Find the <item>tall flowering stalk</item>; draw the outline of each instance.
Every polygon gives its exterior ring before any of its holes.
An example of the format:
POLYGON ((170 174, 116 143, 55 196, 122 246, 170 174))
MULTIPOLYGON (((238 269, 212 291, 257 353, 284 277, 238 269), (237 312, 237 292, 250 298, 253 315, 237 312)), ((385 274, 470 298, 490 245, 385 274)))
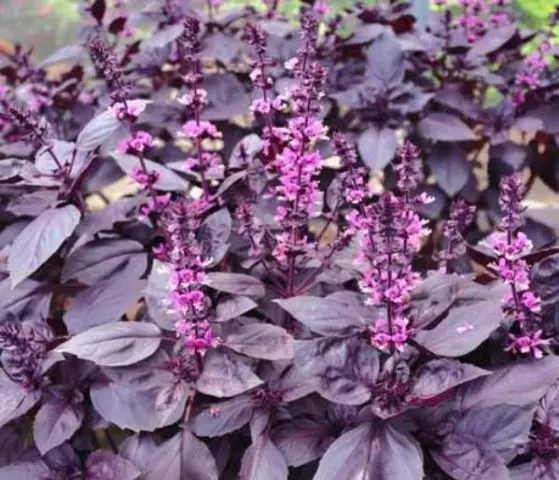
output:
POLYGON ((383 350, 402 350, 413 333, 406 315, 406 309, 412 289, 419 278, 418 274, 413 271, 411 264, 413 258, 421 246, 421 239, 429 233, 424 223, 414 211, 414 207, 430 200, 425 195, 413 196, 421 177, 421 162, 418 149, 410 143, 406 143, 399 151, 399 160, 395 167, 398 178, 399 196, 391 192, 384 192, 378 201, 367 205, 361 211, 353 214, 352 219, 355 229, 361 233, 360 250, 356 262, 367 267, 359 284, 361 291, 367 295, 366 304, 385 307, 385 317, 377 319, 370 329, 370 340, 372 345, 383 350))
POLYGON ((543 339, 540 325, 541 301, 531 288, 528 263, 522 257, 532 250, 532 243, 524 233, 517 231, 522 224, 521 214, 525 209, 522 203, 525 187, 519 174, 515 173, 501 180, 501 188, 499 203, 503 216, 496 232, 492 234, 486 242, 488 246, 492 248, 498 257, 497 261, 490 265, 510 287, 510 291, 503 297, 503 307, 505 314, 513 321, 513 327, 518 329, 519 334, 509 333, 509 344, 505 349, 514 353, 530 354, 536 358, 541 358, 543 354, 543 348, 550 343, 550 339, 543 339))
POLYGON ((285 269, 287 281, 286 294, 293 297, 296 289, 295 280, 298 258, 313 246, 303 229, 308 223, 312 209, 319 195, 317 176, 321 169, 321 156, 314 146, 318 140, 324 138, 326 129, 320 120, 316 118, 321 108, 319 101, 323 94, 322 90, 325 82, 326 70, 316 59, 317 21, 312 14, 305 14, 301 21, 303 45, 296 56, 288 64, 293 71, 297 83, 289 92, 293 115, 288 121, 286 132, 286 145, 282 152, 275 158, 274 165, 278 180, 274 193, 279 202, 275 218, 281 228, 274 238, 276 242, 273 254, 278 263, 285 269))
POLYGON ((186 159, 186 168, 199 174, 201 179, 203 191, 202 197, 198 199, 179 198, 170 202, 162 212, 158 220, 159 231, 165 240, 155 250, 156 257, 169 265, 170 275, 168 303, 171 311, 177 318, 175 329, 177 336, 183 339, 188 352, 196 356, 199 366, 208 348, 218 345, 218 340, 214 335, 209 322, 212 304, 203 287, 206 278, 205 269, 210 259, 204 258, 202 247, 198 239, 198 233, 205 215, 213 204, 206 175, 208 170, 220 164, 218 155, 204 150, 202 140, 221 138, 221 134, 213 123, 200 120, 200 116, 207 99, 207 92, 200 87, 203 78, 199 56, 201 49, 199 40, 200 24, 196 18, 186 17, 184 24, 184 30, 179 42, 179 50, 184 57, 181 66, 181 72, 188 91, 178 100, 194 118, 183 125, 182 131, 195 145, 195 155, 186 159))
POLYGON ((444 222, 443 233, 442 250, 438 253, 437 257, 440 269, 443 273, 447 272, 449 262, 463 256, 466 252, 466 243, 462 235, 464 231, 473 220, 475 212, 475 206, 470 205, 462 199, 458 199, 453 202, 451 206, 448 220, 444 222))
POLYGON ((118 152, 137 156, 139 165, 130 172, 131 179, 135 181, 141 189, 149 191, 150 201, 142 209, 142 214, 147 215, 164 207, 169 202, 169 195, 157 196, 155 187, 159 177, 157 172, 148 170, 144 157, 144 150, 153 145, 153 138, 148 132, 135 130, 134 126, 139 116, 145 110, 145 104, 130 101, 129 97, 130 91, 130 85, 125 82, 124 75, 114 52, 111 47, 100 39, 94 39, 88 45, 90 56, 98 74, 106 80, 111 100, 110 110, 117 119, 129 128, 129 135, 118 146, 118 152))

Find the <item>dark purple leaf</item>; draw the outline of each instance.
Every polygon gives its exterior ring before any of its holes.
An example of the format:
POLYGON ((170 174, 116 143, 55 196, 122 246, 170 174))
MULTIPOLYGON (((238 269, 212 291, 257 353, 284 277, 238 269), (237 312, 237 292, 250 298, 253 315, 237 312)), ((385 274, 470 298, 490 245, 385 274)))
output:
POLYGON ((458 141, 470 141, 476 139, 473 131, 461 120, 456 116, 443 112, 433 112, 418 122, 418 132, 424 137, 431 140, 451 142, 458 141))
POLYGON ((41 283, 30 279, 25 280, 14 288, 11 288, 10 280, 7 278, 0 282, 0 311, 5 312, 10 312, 20 316, 28 315, 34 317, 39 316, 47 317, 49 311, 52 294, 52 287, 45 283, 41 283))
POLYGON ((195 416, 192 420, 192 430, 196 435, 206 437, 213 437, 225 435, 235 431, 247 424, 250 421, 254 407, 254 402, 251 396, 241 396, 218 403, 210 405, 195 416))
MULTIPOLYGON (((114 114, 108 109, 102 113, 95 117, 88 123, 87 123, 78 136, 76 142, 76 147, 79 151, 86 152, 91 152, 108 140, 121 128, 121 124, 114 114)), ((139 102, 137 100, 133 102, 139 102)))
POLYGON ((252 310, 257 307, 257 303, 248 297, 242 296, 234 296, 218 303, 216 307, 214 322, 225 322, 236 318, 252 310))
POLYGON ((491 372, 472 365, 459 362, 455 360, 445 359, 436 359, 425 363, 416 374, 416 380, 412 389, 412 396, 419 400, 432 398, 459 385, 482 376, 490 375, 491 372))
POLYGON ((334 440, 327 428, 313 420, 307 419, 299 419, 281 425, 273 430, 271 437, 274 443, 281 452, 285 458, 288 466, 298 467, 313 461, 321 457, 334 440))
POLYGON ((182 479, 211 480, 218 480, 218 472, 215 460, 207 446, 195 437, 189 431, 183 429, 177 434, 160 445, 156 451, 152 462, 149 469, 142 478, 142 480, 182 479))
POLYGON ((59 399, 54 399, 42 405, 36 415, 33 426, 33 436, 38 449, 43 456, 49 451, 71 438, 81 425, 84 417, 84 413, 83 406, 79 403, 74 403, 59 399))
POLYGON ((141 474, 140 470, 132 463, 128 460, 118 455, 107 451, 97 450, 90 454, 86 462, 87 476, 87 480, 136 480, 141 474))
POLYGON ((222 182, 216 192, 216 196, 221 196, 227 192, 231 187, 241 180, 245 179, 247 176, 247 171, 240 171, 231 174, 222 182))
POLYGON ((167 300, 169 295, 169 282, 170 274, 169 270, 165 268, 161 262, 155 260, 148 278, 148 284, 145 290, 145 299, 150 315, 161 328, 168 330, 173 330, 177 319, 169 311, 167 300))
POLYGON ((500 325, 503 319, 500 297, 496 295, 493 299, 484 300, 471 304, 458 306, 451 308, 447 315, 437 326, 430 330, 422 330, 416 334, 415 339, 422 346, 437 355, 451 357, 458 357, 471 352, 490 336, 500 325))
POLYGON ((229 247, 229 238, 231 233, 232 223, 231 215, 227 209, 223 208, 213 213, 206 218, 200 228, 198 236, 199 240, 202 244, 205 258, 211 259, 209 266, 215 266, 223 259, 229 247))
POLYGON ((516 24, 512 23, 504 26, 489 28, 483 36, 474 43, 467 55, 467 59, 474 59, 477 57, 489 54, 497 50, 507 43, 515 34, 518 28, 516 24))
POLYGON ((146 284, 146 280, 139 280, 129 275, 129 271, 124 270, 101 282, 78 293, 73 299, 70 307, 64 316, 64 322, 70 334, 76 334, 95 326, 120 320, 121 316, 142 296, 142 291, 146 284))
POLYGON ((474 380, 458 388, 458 400, 461 409, 482 408, 502 404, 505 399, 507 404, 521 406, 533 404, 541 398, 547 390, 559 377, 559 360, 555 355, 537 360, 519 360, 512 364, 495 370, 492 375, 474 380))
POLYGON ((143 41, 142 46, 142 50, 152 50, 162 48, 166 46, 172 42, 178 39, 181 34, 184 30, 182 23, 177 23, 162 28, 151 35, 150 35, 143 41))
POLYGON ((97 20, 98 24, 102 24, 104 16, 106 12, 106 5, 105 0, 94 0, 92 5, 89 7, 89 11, 90 11, 92 16, 97 20))
POLYGON ((197 390, 205 394, 220 398, 235 396, 262 384, 262 380, 252 372, 250 368, 239 359, 220 350, 212 350, 207 354, 202 374, 197 382, 197 390))
POLYGON ((367 51, 366 78, 375 86, 387 89, 399 85, 403 80, 405 72, 405 58, 404 53, 396 37, 392 34, 386 32, 377 36, 367 51))
POLYGON ((255 358, 274 361, 279 360, 287 360, 293 358, 293 338, 283 328, 274 325, 258 323, 254 323, 241 326, 235 329, 231 334, 227 335, 224 341, 225 346, 239 353, 255 358))
POLYGON ((536 413, 536 420, 543 425, 549 425, 554 430, 559 430, 559 384, 554 384, 549 389, 539 403, 536 413))
POLYGON ((533 480, 532 465, 529 463, 523 463, 523 464, 512 467, 509 470, 510 476, 510 480, 533 480))
POLYGON ((8 425, 0 428, 0 467, 12 464, 21 460, 20 455, 21 457, 23 446, 23 442, 16 428, 8 425))
POLYGON ((8 266, 12 287, 16 286, 34 272, 52 256, 72 233, 80 221, 80 212, 74 205, 68 205, 61 208, 47 210, 29 224, 25 228, 16 238, 9 251, 8 266))
POLYGON ((412 437, 400 432, 388 424, 380 424, 367 422, 346 432, 332 443, 320 461, 314 480, 352 480, 359 478, 370 480, 378 478, 386 479, 417 480, 423 478, 423 456, 419 445, 412 437))
POLYGON ((250 161, 260 152, 263 146, 263 141, 258 135, 253 133, 246 136, 239 141, 234 147, 230 157, 228 166, 231 168, 239 168, 244 167, 247 162, 251 163, 250 161))
MULTIPOLYGON (((144 159, 145 164, 148 171, 154 171, 158 173, 159 177, 155 185, 155 189, 166 191, 186 191, 189 187, 189 183, 171 170, 162 165, 147 159, 144 159)), ((140 167, 139 159, 136 156, 112 151, 111 156, 124 173, 130 174, 134 168, 140 167)))
POLYGON ((63 282, 75 279, 86 285, 94 285, 112 275, 116 272, 125 268, 129 268, 136 272, 138 278, 145 272, 147 265, 147 258, 142 245, 136 241, 124 239, 93 241, 72 252, 68 257, 62 271, 61 277, 63 282))
POLYGON ((392 161, 397 147, 397 140, 395 131, 387 127, 381 127, 373 126, 362 132, 357 141, 358 150, 364 163, 373 171, 381 170, 392 161))
POLYGON ((27 413, 39 400, 41 396, 41 392, 37 390, 27 390, 24 386, 14 382, 7 376, 3 369, 0 369, 0 428, 9 422, 27 413))
POLYGON ((434 99, 437 102, 443 105, 451 108, 457 113, 474 120, 478 120, 482 118, 483 112, 480 106, 474 102, 474 100, 462 94, 459 84, 448 84, 450 85, 445 85, 443 89, 439 91, 434 99))
POLYGON ((6 466, 0 468, 0 480, 12 480, 16 479, 35 480, 43 480, 48 477, 49 471, 48 467, 44 463, 39 460, 34 461, 24 462, 6 466))
POLYGON ((80 358, 91 361, 101 366, 124 366, 136 363, 152 355, 157 349, 161 341, 161 330, 155 325, 150 323, 128 322, 119 322, 96 326, 77 335, 56 348, 57 352, 74 354, 80 358))
POLYGON ((465 186, 468 181, 469 175, 472 168, 463 149, 458 145, 454 143, 437 143, 432 150, 428 160, 430 169, 434 174, 438 184, 441 188, 448 196, 453 197, 465 186))
POLYGON ((123 31, 126 24, 127 18, 128 17, 123 16, 119 16, 112 20, 108 27, 108 31, 114 35, 118 34, 123 31))
POLYGON ((261 297, 265 295, 265 288, 261 281, 257 278, 248 275, 236 273, 214 272, 210 272, 207 276, 207 285, 216 290, 232 294, 247 296, 261 297))
POLYGON ((18 216, 31 216, 36 217, 55 204, 57 200, 57 192, 52 190, 46 190, 42 191, 38 191, 12 198, 6 207, 6 210, 18 216))
POLYGON ((18 176, 26 163, 28 163, 24 160, 15 158, 9 158, 7 159, 0 160, 0 181, 9 180, 18 176))
POLYGON ((153 437, 143 434, 136 434, 126 438, 119 448, 119 455, 132 463, 143 472, 148 469, 153 455, 157 449, 157 445, 153 437))
POLYGON ((223 120, 229 120, 236 115, 245 114, 249 106, 249 98, 243 86, 234 74, 221 74, 215 74, 205 75, 203 86, 208 93, 208 106, 202 111, 202 118, 212 121, 223 120))
POLYGON ((350 339, 324 339, 302 342, 297 345, 295 361, 297 369, 309 377, 309 382, 313 384, 317 392, 323 397, 333 402, 348 405, 359 405, 369 401, 372 395, 371 386, 375 384, 380 368, 379 353, 363 340, 356 338, 350 339))
POLYGON ((128 429, 135 432, 146 431, 152 431, 176 423, 181 417, 184 411, 185 404, 188 397, 186 396, 176 403, 174 410, 167 408, 157 408, 157 399, 162 389, 156 388, 140 391, 135 389, 131 389, 112 383, 94 385, 90 391, 91 401, 94 408, 105 420, 114 424, 123 429, 128 429))
POLYGON ((529 159, 529 150, 524 146, 509 141, 496 145, 492 145, 489 150, 489 173, 491 177, 499 179, 521 169, 525 167, 529 159))
POLYGON ((245 451, 242 460, 241 468, 239 474, 239 480, 287 480, 288 476, 288 467, 282 454, 267 436, 262 436, 245 451))
MULTIPOLYGON (((277 303, 296 319, 312 330, 323 335, 329 336, 344 337, 356 332, 362 330, 366 327, 366 319, 362 314, 362 309, 349 308, 340 302, 333 299, 307 296, 302 296, 281 300, 277 300, 277 303)), ((371 315, 375 312, 371 309, 371 315)))
POLYGON ((238 59, 244 49, 244 45, 234 37, 230 36, 218 31, 208 34, 204 39, 204 46, 203 55, 216 60, 222 63, 226 64, 238 59))

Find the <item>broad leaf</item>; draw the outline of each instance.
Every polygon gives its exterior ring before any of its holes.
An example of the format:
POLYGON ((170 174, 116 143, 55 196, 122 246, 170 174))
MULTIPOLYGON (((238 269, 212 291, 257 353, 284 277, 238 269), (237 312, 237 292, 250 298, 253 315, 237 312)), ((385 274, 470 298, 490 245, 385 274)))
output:
POLYGON ((138 468, 142 471, 148 470, 152 456, 157 449, 157 445, 154 438, 145 434, 136 434, 127 437, 119 446, 119 455, 133 463, 138 468))
POLYGON ((80 60, 85 53, 84 48, 80 45, 70 45, 61 48, 48 56, 37 65, 37 68, 45 68, 55 64, 64 63, 74 63, 80 60))
POLYGON ((7 376, 3 369, 0 369, 0 428, 9 422, 27 413, 39 400, 41 396, 41 392, 37 390, 27 390, 24 386, 14 382, 7 376))
POLYGON ((398 40, 393 34, 383 33, 377 36, 367 51, 366 75, 367 79, 375 86, 387 89, 397 86, 403 81, 405 72, 405 58, 404 53, 398 40))
POLYGON ((16 286, 33 273, 41 266, 60 248, 63 243, 72 233, 80 221, 80 212, 74 205, 68 205, 64 207, 47 210, 34 220, 16 237, 9 251, 8 264, 12 287, 16 286))
POLYGON ((142 480, 184 479, 209 480, 218 480, 218 472, 215 460, 207 446, 195 437, 188 431, 184 429, 177 434, 160 445, 156 451, 152 462, 149 469, 142 478, 142 480))
POLYGON ((252 372, 250 368, 240 360, 219 350, 212 350, 207 354, 202 374, 197 382, 197 390, 205 394, 220 398, 235 396, 262 384, 262 380, 252 372))
POLYGON ((254 323, 241 326, 235 330, 225 338, 225 346, 239 353, 255 358, 270 360, 285 360, 293 358, 293 338, 283 328, 274 325, 258 323, 254 323))
POLYGON ((383 479, 416 480, 423 478, 423 460, 421 448, 413 438, 400 432, 390 425, 369 422, 360 425, 348 431, 332 443, 320 461, 314 480, 372 480, 383 479))
POLYGON ((118 455, 107 451, 98 450, 90 454, 86 462, 87 480, 136 480, 141 474, 140 470, 130 461, 118 455))
POLYGON ((18 463, 6 466, 0 468, 0 480, 12 480, 16 479, 35 480, 43 480, 48 477, 49 471, 48 467, 42 461, 37 460, 26 462, 18 463))
MULTIPOLYGON (((328 336, 345 337, 365 328, 369 320, 363 317, 363 309, 348 308, 348 306, 334 299, 306 296, 300 296, 277 301, 278 304, 297 320, 313 331, 328 336)), ((370 323, 373 323, 374 310, 371 308, 371 314, 370 323)))
POLYGON ((471 60, 476 57, 489 54, 497 50, 507 43, 514 35, 517 30, 517 25, 513 23, 502 26, 489 28, 485 34, 474 43, 467 55, 467 58, 471 60))
POLYGON ((357 141, 358 150, 363 161, 372 171, 382 170, 391 162, 395 154, 397 146, 397 140, 395 131, 387 127, 381 127, 373 126, 362 132, 357 141))
POLYGON ((451 142, 458 141, 470 141, 476 138, 473 131, 455 115, 443 112, 434 112, 429 114, 419 122, 418 127, 419 133, 424 137, 431 140, 451 142))
POLYGON ((243 456, 241 467, 239 474, 239 480, 287 480, 288 476, 288 467, 282 454, 267 436, 262 436, 255 441, 245 452, 243 456))
POLYGON ((207 273, 207 285, 216 290, 232 294, 259 297, 265 296, 265 289, 263 283, 258 279, 248 275, 236 273, 214 272, 207 273))
POLYGON ((216 307, 214 322, 225 322, 236 318, 252 310, 257 307, 257 303, 250 298, 245 296, 234 296, 218 303, 216 307))
POLYGON ((71 438, 81 425, 84 417, 84 411, 81 404, 75 404, 62 400, 56 399, 42 405, 36 415, 33 426, 33 436, 38 449, 42 455, 71 438))
POLYGON ((463 149, 459 145, 452 143, 439 143, 434 146, 428 159, 429 165, 440 187, 448 196, 453 197, 466 185, 472 168, 463 149))
MULTIPOLYGON (((150 160, 144 159, 146 167, 149 172, 156 172, 160 175, 154 186, 157 190, 170 191, 186 191, 189 187, 189 183, 171 170, 164 166, 150 160)), ((141 165, 137 156, 116 152, 112 152, 111 155, 114 160, 124 173, 129 174, 133 171, 133 169, 141 165)))
POLYGON ((231 215, 227 209, 223 208, 213 213, 206 218, 200 228, 198 236, 203 247, 204 257, 211 259, 210 265, 216 265, 224 258, 229 246, 228 242, 231 233, 232 223, 231 215))
POLYGON ((78 334, 56 348, 57 352, 74 354, 80 358, 91 361, 101 366, 122 366, 131 365, 152 355, 157 349, 161 341, 161 330, 155 325, 150 323, 128 322, 119 322, 97 326, 78 334))
POLYGON ((195 434, 199 436, 215 437, 225 435, 235 431, 247 424, 250 421, 254 407, 254 402, 251 396, 240 396, 235 398, 211 405, 206 408, 196 415, 192 420, 192 429, 195 434))
POLYGON ((176 23, 165 27, 146 37, 142 44, 142 49, 155 49, 162 48, 179 38, 179 37, 184 30, 184 26, 180 23, 176 23))

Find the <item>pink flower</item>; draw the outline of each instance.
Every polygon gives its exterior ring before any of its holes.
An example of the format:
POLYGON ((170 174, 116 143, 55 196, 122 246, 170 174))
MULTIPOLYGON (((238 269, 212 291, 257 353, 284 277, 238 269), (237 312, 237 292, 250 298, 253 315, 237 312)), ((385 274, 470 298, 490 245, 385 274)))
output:
POLYGON ((153 144, 153 140, 152 136, 148 133, 144 131, 137 131, 132 134, 132 136, 124 140, 119 144, 118 149, 121 153, 127 153, 131 151, 133 153, 142 153, 146 147, 151 147, 153 144))
POLYGON ((262 98, 253 101, 250 107, 250 109, 251 113, 255 114, 257 113, 265 115, 270 113, 272 109, 272 104, 269 100, 265 100, 262 98))
POLYGON ((199 88, 198 89, 190 91, 186 93, 177 99, 178 102, 188 107, 193 106, 200 108, 207 104, 207 91, 203 89, 199 88))
POLYGON ((370 344, 381 350, 386 350, 393 348, 402 352, 408 341, 413 336, 414 330, 408 328, 409 320, 403 317, 398 317, 393 321, 392 330, 392 334, 389 333, 389 329, 388 322, 384 319, 378 319, 373 326, 369 326, 370 344))
POLYGON ((218 139, 222 138, 222 133, 218 131, 217 127, 213 124, 207 121, 201 121, 191 120, 183 125, 183 131, 187 137, 195 139, 198 138, 204 138, 208 137, 214 139, 218 139))
POLYGON ((522 294, 521 302, 527 309, 534 313, 541 313, 541 299, 532 292, 533 291, 528 290, 522 294))
POLYGON ((320 16, 325 15, 328 13, 329 9, 327 0, 315 0, 314 4, 313 5, 313 12, 320 16))
POLYGON ((156 171, 146 172, 141 167, 136 167, 130 172, 129 176, 143 188, 146 188, 150 186, 155 184, 158 180, 160 176, 160 173, 156 171))
POLYGON ((147 105, 143 102, 137 102, 137 101, 133 103, 131 102, 123 103, 125 102, 117 102, 113 104, 110 108, 110 110, 115 117, 119 120, 125 120, 129 118, 135 120, 145 109, 147 105))
POLYGON ((541 339, 542 334, 542 330, 538 330, 530 335, 528 334, 517 336, 513 334, 509 334, 510 343, 505 350, 510 351, 515 354, 521 353, 522 354, 531 354, 534 358, 539 359, 543 357, 543 352, 542 347, 550 344, 550 339, 545 340, 541 339))

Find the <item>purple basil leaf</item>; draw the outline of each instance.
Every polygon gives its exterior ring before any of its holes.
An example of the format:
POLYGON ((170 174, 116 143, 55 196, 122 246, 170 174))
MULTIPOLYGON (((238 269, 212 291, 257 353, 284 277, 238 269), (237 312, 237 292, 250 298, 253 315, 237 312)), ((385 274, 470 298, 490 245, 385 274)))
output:
POLYGON ((176 318, 169 310, 168 304, 170 271, 167 267, 158 260, 154 260, 152 268, 148 278, 148 282, 145 291, 145 299, 151 318, 162 328, 166 330, 173 330, 176 322, 176 318))
POLYGON ((364 341, 357 338, 349 339, 322 339, 311 341, 301 342, 297 345, 295 361, 297 369, 309 376, 309 383, 313 382, 316 390, 321 396, 333 402, 348 405, 360 405, 370 400, 372 394, 370 386, 375 384, 380 368, 380 363, 377 351, 364 341))
POLYGON ((3 369, 0 369, 0 428, 9 422, 27 413, 41 398, 41 392, 38 390, 27 390, 24 386, 14 382, 7 376, 3 369))
POLYGON ((513 37, 517 30, 517 24, 512 23, 504 26, 489 28, 485 34, 480 39, 476 40, 465 58, 472 60, 478 57, 492 53, 500 48, 508 42, 513 37))
POLYGON ((380 479, 417 480, 423 478, 423 456, 418 443, 411 437, 386 424, 375 424, 368 422, 346 432, 332 443, 321 460, 314 480, 353 480, 357 478, 370 479, 380 479))
POLYGON ((87 480, 135 480, 141 475, 141 471, 130 461, 120 456, 108 451, 97 450, 90 454, 86 462, 87 476, 87 480))
POLYGON ((37 65, 37 68, 44 68, 48 67, 52 65, 63 63, 78 63, 83 57, 85 52, 84 48, 80 45, 68 45, 57 50, 48 56, 37 65))
POLYGON ((510 476, 510 480, 533 480, 532 464, 528 463, 522 463, 524 464, 514 466, 509 469, 510 476))
POLYGON ((252 372, 250 368, 238 358, 221 350, 213 350, 207 353, 203 371, 197 382, 197 390, 205 394, 220 398, 234 396, 256 387, 262 384, 262 380, 252 372))
POLYGON ((287 480, 288 476, 288 468, 283 455, 273 443, 268 436, 265 435, 258 438, 244 453, 239 474, 239 480, 287 480))
POLYGON ((49 470, 46 464, 39 460, 34 461, 24 462, 6 466, 0 468, 0 480, 13 480, 17 479, 34 480, 42 480, 50 478, 48 475, 49 470))
MULTIPOLYGON (((187 191, 189 188, 189 183, 171 170, 164 166, 150 160, 144 159, 146 167, 149 171, 154 171, 158 173, 159 177, 157 181, 154 185, 156 189, 166 191, 187 191)), ((116 152, 112 152, 111 155, 116 163, 125 174, 130 174, 134 168, 139 167, 139 160, 137 156, 116 152)))
POLYGON ((42 283, 31 279, 26 279, 15 287, 11 289, 10 278, 0 281, 0 311, 5 312, 11 312, 22 317, 26 315, 38 317, 42 316, 47 318, 50 306, 52 294, 52 287, 46 283, 42 283))
POLYGON ((265 295, 265 288, 262 282, 257 278, 248 275, 236 273, 214 272, 207 273, 207 285, 216 290, 232 294, 257 297, 261 297, 265 295))
POLYGON ((15 158, 8 158, 0 160, 0 181, 4 181, 9 180, 18 176, 26 163, 28 163, 24 160, 15 158))
POLYGON ((238 397, 218 403, 210 405, 195 416, 192 420, 192 430, 196 435, 204 437, 213 437, 225 435, 233 432, 239 429, 248 423, 251 419, 254 406, 254 401, 250 395, 243 395, 238 397))
POLYGON ((38 191, 12 198, 6 207, 6 210, 18 216, 31 216, 36 217, 55 204, 57 199, 57 192, 52 190, 46 190, 42 191, 38 191))
POLYGON ((431 330, 422 330, 416 334, 415 339, 420 345, 439 356, 458 357, 471 352, 490 336, 501 324, 503 317, 500 298, 494 298, 477 302, 473 304, 463 305, 451 308, 446 317, 435 327, 431 330))
POLYGON ((187 397, 185 396, 177 402, 173 411, 171 405, 161 406, 158 410, 157 399, 161 391, 161 388, 153 388, 149 390, 141 391, 131 389, 112 383, 95 385, 90 389, 91 400, 94 408, 105 420, 114 424, 123 429, 128 429, 135 432, 146 431, 152 431, 176 423, 181 417, 187 397))
POLYGON ((72 252, 66 260, 61 276, 63 282, 73 279, 79 280, 79 282, 88 285, 94 285, 112 275, 118 270, 125 268, 130 268, 137 273, 137 279, 145 272, 147 265, 147 259, 142 245, 136 241, 124 239, 93 241, 72 252))
POLYGON ((70 307, 64 316, 64 322, 70 334, 76 334, 95 326, 120 320, 121 316, 141 297, 146 281, 137 279, 129 275, 129 270, 124 270, 93 286, 87 288, 76 295, 73 299, 70 307))
POLYGON ((141 480, 184 479, 209 480, 218 480, 218 472, 215 460, 207 446, 195 437, 188 431, 184 429, 177 434, 160 445, 156 451, 154 457, 148 470, 141 480))
POLYGON ((501 404, 505 398, 507 404, 522 406, 537 402, 543 396, 547 390, 559 377, 559 358, 551 356, 536 360, 521 360, 494 371, 491 376, 479 378, 459 388, 457 398, 461 408, 466 409, 487 407, 501 404))
POLYGON ((536 420, 543 425, 549 425, 554 430, 559 430, 559 384, 556 383, 549 388, 545 395, 540 401, 536 413, 536 420))
POLYGON ((462 141, 471 141, 476 139, 473 131, 461 120, 457 116, 443 112, 432 112, 418 122, 418 127, 419 133, 424 137, 431 140, 447 142, 462 141))
MULTIPOLYGON (((338 301, 326 298, 306 296, 300 296, 277 301, 278 304, 297 320, 313 331, 328 336, 344 337, 356 332, 362 330, 366 327, 366 318, 362 316, 363 310, 359 310, 354 308, 349 308, 338 301)), ((374 311, 371 309, 371 317, 374 311)))
POLYGON ((246 178, 248 173, 245 171, 240 171, 231 174, 221 183, 216 192, 216 196, 221 196, 225 193, 238 182, 246 178))
POLYGON ((105 324, 97 326, 78 334, 56 348, 56 352, 73 354, 80 358, 94 362, 98 365, 111 367, 131 365, 148 357, 156 351, 161 341, 161 330, 155 325, 150 323, 128 322, 118 322, 111 324, 105 324))
POLYGON ((218 303, 216 307, 214 322, 225 322, 236 318, 252 310, 257 307, 257 303, 250 298, 245 296, 234 296, 218 303))
POLYGON ((162 28, 146 38, 142 43, 142 49, 147 50, 152 50, 162 48, 175 41, 181 34, 184 30, 184 26, 180 23, 170 25, 162 28))
POLYGON ((0 428, 0 467, 2 467, 14 463, 18 460, 22 460, 19 458, 22 453, 23 447, 23 440, 15 427, 8 425, 0 428))
POLYGON ((556 480, 559 476, 559 459, 553 457, 549 458, 542 458, 535 456, 532 459, 531 472, 531 476, 527 477, 523 477, 527 480, 533 480, 534 478, 540 480, 556 480))
POLYGON ((202 244, 205 258, 211 259, 209 266, 215 266, 223 259, 229 247, 228 241, 231 233, 232 223, 231 215, 227 209, 223 208, 207 216, 199 230, 198 239, 202 244))
MULTIPOLYGON (((92 119, 82 130, 78 136, 76 142, 76 148, 80 151, 89 152, 94 150, 112 137, 121 127, 121 123, 108 108, 100 114, 92 119)), ((127 100, 127 105, 131 107, 145 107, 150 101, 138 99, 133 100, 127 100)))
POLYGON ((84 418, 84 410, 82 404, 76 404, 59 399, 55 399, 43 404, 36 414, 33 427, 33 434, 36 446, 42 455, 71 438, 81 425, 84 418))
POLYGON ((83 152, 75 152, 75 144, 72 142, 67 142, 58 140, 54 140, 51 145, 41 148, 37 153, 35 157, 35 166, 38 171, 45 175, 52 175, 60 168, 59 164, 68 167, 70 177, 75 177, 80 170, 85 166, 86 161, 86 157, 83 152), (54 159, 49 152, 50 150, 57 157, 58 164, 54 159))
POLYGON ((395 35, 386 32, 377 36, 367 51, 366 77, 375 87, 389 89, 387 88, 398 86, 403 80, 405 72, 405 56, 400 44, 395 35))
POLYGON ((373 171, 381 170, 389 164, 393 158, 398 144, 395 131, 392 128, 372 126, 362 132, 357 141, 358 150, 363 162, 373 171))
POLYGON ((446 438, 440 449, 430 451, 432 457, 442 470, 456 480, 468 480, 485 478, 495 480, 510 480, 507 469, 502 458, 497 453, 484 451, 483 443, 479 444, 475 444, 467 439, 463 439, 456 435, 452 435, 446 438))
POLYGON ((58 250, 63 243, 72 233, 80 221, 80 212, 74 205, 68 205, 61 208, 47 210, 29 224, 25 228, 16 238, 9 251, 8 266, 12 287, 16 286, 37 270, 41 266, 58 250))
POLYGON ((258 323, 254 323, 241 326, 235 329, 231 334, 227 335, 224 341, 225 346, 237 352, 250 357, 268 360, 287 360, 293 358, 293 338, 283 328, 274 325, 258 323))
POLYGON ((119 448, 119 455, 129 461, 137 467, 143 472, 148 469, 153 455, 157 449, 157 445, 154 438, 145 434, 135 434, 126 438, 119 448))
POLYGON ((249 98, 242 84, 235 75, 227 73, 221 73, 217 74, 210 74, 204 76, 203 88, 208 92, 208 105, 202 112, 202 118, 209 121, 228 120, 236 115, 243 114, 248 110, 249 104, 249 98))
POLYGON ((458 144, 452 143, 437 143, 432 150, 428 160, 429 166, 435 177, 439 186, 448 196, 453 197, 466 185, 472 168, 463 149, 458 144))
POLYGON ((529 433, 532 422, 534 410, 532 406, 526 407, 521 407, 513 405, 497 405, 490 407, 470 410, 462 417, 455 427, 454 434, 461 438, 467 438, 484 445, 486 450, 498 453, 507 463, 515 457, 520 447, 528 442, 529 433))
POLYGON ((413 397, 419 399, 427 399, 436 396, 461 384, 482 376, 490 375, 491 372, 475 366, 448 359, 435 359, 424 364, 416 374, 416 380, 413 386, 412 393, 413 397))
POLYGON ((321 457, 334 440, 327 428, 311 419, 300 419, 282 424, 273 430, 271 437, 274 443, 284 456, 288 465, 294 467, 298 467, 313 461, 321 457))

